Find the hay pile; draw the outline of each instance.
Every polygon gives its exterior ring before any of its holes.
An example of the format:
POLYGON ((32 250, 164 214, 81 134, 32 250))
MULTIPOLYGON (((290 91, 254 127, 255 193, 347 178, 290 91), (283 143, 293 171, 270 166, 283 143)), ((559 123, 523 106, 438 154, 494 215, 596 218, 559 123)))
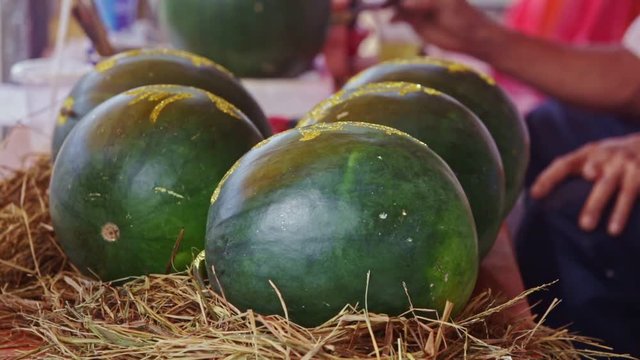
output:
POLYGON ((16 358, 75 358, 98 359, 121 358, 141 359, 158 358, 185 359, 234 358, 303 359, 380 358, 413 359, 433 358, 444 359, 573 359, 607 355, 597 350, 576 350, 572 344, 586 344, 606 352, 592 340, 572 335, 565 330, 554 330, 541 325, 508 316, 506 311, 524 298, 527 294, 503 303, 489 292, 477 295, 456 319, 434 318, 433 312, 413 308, 403 316, 391 318, 348 307, 325 325, 311 329, 303 328, 278 316, 265 316, 248 311, 242 312, 213 292, 203 287, 195 275, 190 272, 137 278, 121 287, 99 282, 83 276, 70 265, 54 238, 47 207, 47 188, 51 171, 49 160, 43 157, 26 171, 5 173, 6 179, 0 183, 0 357, 4 348, 21 346, 21 350, 10 352, 16 358))

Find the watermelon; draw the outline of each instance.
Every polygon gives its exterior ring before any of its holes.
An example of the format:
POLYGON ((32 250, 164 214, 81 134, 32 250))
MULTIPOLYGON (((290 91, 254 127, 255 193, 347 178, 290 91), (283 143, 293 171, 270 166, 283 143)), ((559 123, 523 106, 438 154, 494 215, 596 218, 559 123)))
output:
POLYGON ((354 89, 370 82, 399 81, 412 82, 441 91, 453 97, 474 112, 487 128, 494 139, 501 156, 505 173, 506 193, 503 214, 507 215, 515 203, 521 191, 529 159, 529 138, 527 129, 522 119, 511 101, 489 76, 481 74, 466 66, 455 62, 433 58, 416 58, 418 59, 396 60, 382 63, 365 70, 356 76, 345 85, 345 89, 354 89))
POLYGON ((282 307, 274 288, 278 289, 286 305, 290 319, 304 326, 315 326, 333 317, 347 304, 363 306, 367 300, 369 312, 398 315, 410 307, 403 283, 416 306, 441 311, 449 299, 458 311, 464 306, 474 286, 478 265, 477 242, 473 217, 463 190, 446 163, 424 144, 400 131, 384 126, 362 123, 341 122, 294 129, 274 136, 255 147, 235 164, 214 191, 208 217, 205 249, 210 281, 231 303, 242 309, 250 308, 262 314, 283 314, 282 307), (368 296, 365 300, 369 272, 368 296))
POLYGON ((173 46, 206 56, 225 66, 241 77, 263 78, 268 77, 294 77, 310 68, 313 60, 322 48, 325 40, 330 16, 331 4, 330 0, 204 0, 162 0, 161 5, 161 18, 173 46))
POLYGON ((50 187, 50 211, 56 236, 71 261, 83 272, 96 275, 104 281, 152 273, 164 273, 171 262, 173 245, 177 245, 173 268, 183 270, 192 260, 194 251, 202 249, 211 190, 235 161, 263 138, 258 130, 238 109, 223 99, 199 89, 174 85, 138 87, 111 98, 95 108, 72 130, 62 147, 54 166, 50 187))
POLYGON ((130 89, 144 85, 169 84, 192 86, 207 90, 227 100, 244 112, 258 128, 264 137, 270 136, 271 131, 265 115, 252 97, 229 71, 217 64, 205 58, 181 51, 162 49, 144 49, 125 52, 106 59, 96 65, 95 69, 79 80, 62 106, 54 133, 52 151, 54 159, 64 140, 73 127, 88 113, 98 105, 113 96, 130 89))
POLYGON ((327 123, 347 121, 360 121, 393 127, 407 133, 425 143, 447 162, 459 180, 469 200, 475 220, 478 237, 479 252, 482 258, 489 251, 496 239, 502 220, 502 206, 504 199, 504 173, 499 153, 493 140, 486 128, 474 114, 454 99, 433 89, 423 87, 419 84, 396 82, 384 82, 364 85, 357 90, 339 92, 317 106, 299 122, 299 126, 305 126, 317 123, 327 123))

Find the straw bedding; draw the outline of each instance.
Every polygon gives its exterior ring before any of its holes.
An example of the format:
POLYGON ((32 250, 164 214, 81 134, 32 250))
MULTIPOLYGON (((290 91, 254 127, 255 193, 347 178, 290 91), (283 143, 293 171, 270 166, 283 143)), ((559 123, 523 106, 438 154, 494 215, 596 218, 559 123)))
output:
MULTIPOLYGON (((0 211, 0 348, 21 347, 9 353, 15 358, 105 359, 114 358, 137 359, 242 359, 246 358, 287 359, 340 359, 349 358, 372 359, 580 359, 606 355, 608 349, 589 339, 573 335, 567 331, 546 328, 543 318, 534 323, 524 316, 514 316, 510 310, 528 294, 506 301, 488 291, 476 295, 456 319, 449 319, 449 306, 439 319, 431 310, 409 309, 404 315, 396 317, 367 313, 366 304, 356 307, 347 307, 324 325, 310 329, 301 327, 280 316, 264 316, 250 311, 240 311, 222 297, 204 286, 195 271, 135 278, 123 285, 99 282, 80 274, 68 261, 55 239, 48 212, 47 190, 51 171, 50 160, 42 156, 25 171, 0 170, 0 211), (577 350, 575 344, 588 345, 590 350, 577 350)), ((285 311, 287 299, 281 299, 285 311)))

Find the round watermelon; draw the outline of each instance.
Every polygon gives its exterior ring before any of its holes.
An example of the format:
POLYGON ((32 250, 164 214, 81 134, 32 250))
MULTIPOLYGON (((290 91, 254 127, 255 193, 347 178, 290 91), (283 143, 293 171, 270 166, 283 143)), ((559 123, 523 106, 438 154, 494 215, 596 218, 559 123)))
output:
POLYGON ((62 106, 54 132, 52 153, 55 158, 64 140, 73 127, 88 113, 99 104, 120 93, 139 86, 161 84, 171 84, 197 87, 216 94, 239 108, 256 126, 265 138, 272 133, 266 117, 257 103, 232 74, 221 66, 205 58, 181 51, 162 49, 146 49, 124 52, 104 60, 96 65, 95 69, 79 80, 62 106))
POLYGON ((273 285, 280 291, 292 320, 304 326, 315 326, 333 317, 347 304, 364 304, 368 272, 370 276, 367 303, 370 312, 398 315, 410 307, 403 283, 416 307, 441 311, 448 299, 458 311, 464 306, 474 286, 478 266, 477 243, 474 222, 466 197, 454 175, 443 160, 421 142, 398 130, 373 124, 343 122, 293 129, 274 136, 254 148, 237 162, 225 176, 214 192, 208 217, 205 252, 211 284, 219 288, 230 302, 242 309, 250 308, 262 314, 282 314, 282 307, 273 285))
POLYGON ((354 89, 371 82, 399 81, 412 82, 441 91, 453 97, 474 112, 487 128, 494 139, 501 156, 505 173, 506 193, 502 214, 506 215, 513 207, 521 191, 529 159, 529 138, 527 129, 522 119, 511 101, 489 76, 481 74, 466 66, 455 62, 433 58, 416 58, 418 59, 396 60, 382 63, 365 70, 356 76, 345 85, 345 89, 354 89))
POLYGON ((151 273, 165 273, 172 257, 172 249, 177 246, 172 268, 184 269, 191 261, 196 249, 202 249, 211 190, 236 160, 262 139, 258 130, 237 108, 221 98, 196 88, 164 85, 140 87, 111 98, 94 109, 71 132, 61 149, 54 166, 50 187, 50 211, 56 236, 71 261, 83 272, 96 275, 104 281, 151 273))
POLYGON ((172 44, 176 47, 194 52, 212 59, 222 64, 241 77, 293 77, 309 69, 313 60, 323 46, 329 22, 331 7, 331 0, 162 0, 161 5, 161 19, 167 30, 172 44))
POLYGON ((479 252, 482 258, 489 251, 496 239, 502 220, 502 206, 504 199, 504 173, 499 153, 491 136, 485 127, 472 112, 452 98, 436 90, 412 83, 392 82, 366 84, 356 90, 339 92, 317 106, 299 122, 299 126, 305 126, 317 123, 330 123, 348 121, 359 121, 392 127, 407 133, 425 143, 442 158, 451 168, 464 189, 474 215, 478 237, 479 252))

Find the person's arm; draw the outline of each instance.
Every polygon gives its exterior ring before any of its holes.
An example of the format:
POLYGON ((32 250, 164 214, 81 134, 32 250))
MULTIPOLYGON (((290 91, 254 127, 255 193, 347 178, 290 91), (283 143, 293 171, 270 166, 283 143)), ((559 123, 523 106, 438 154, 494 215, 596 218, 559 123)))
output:
MULTIPOLYGON (((474 293, 478 294, 488 289, 492 290, 494 294, 499 294, 506 299, 513 299, 522 294, 525 290, 520 271, 516 259, 511 239, 506 226, 503 226, 493 247, 482 261, 480 265, 477 284, 474 293)), ((512 307, 507 309, 505 314, 512 319, 526 320, 528 325, 533 324, 533 318, 529 304, 524 298, 512 307)))
POLYGON ((399 17, 410 22, 426 41, 446 49, 467 53, 487 62, 497 69, 526 82, 553 97, 581 106, 636 115, 640 115, 640 59, 621 46, 617 47, 584 48, 567 46, 532 37, 512 31, 492 21, 470 5, 464 0, 406 0, 401 3, 399 10, 399 17))

